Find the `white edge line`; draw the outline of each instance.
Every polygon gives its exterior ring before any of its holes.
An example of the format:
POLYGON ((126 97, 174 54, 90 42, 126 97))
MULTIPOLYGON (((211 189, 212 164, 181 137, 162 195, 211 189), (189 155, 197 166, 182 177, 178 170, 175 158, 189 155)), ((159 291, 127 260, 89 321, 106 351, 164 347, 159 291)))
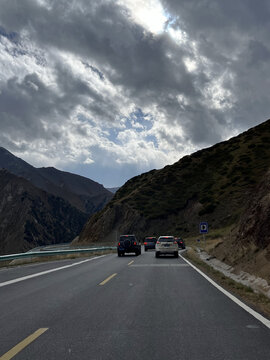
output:
POLYGON ((74 266, 79 265, 86 262, 91 261, 95 259, 101 258, 107 255, 102 255, 93 258, 84 260, 79 262, 74 263, 64 266, 56 268, 33 274, 18 278, 4 282, 0 283, 0 287, 6 286, 12 284, 26 280, 32 278, 47 274, 64 269, 74 266))
POLYGON ((208 281, 220 291, 228 297, 238 305, 253 316, 267 327, 270 329, 270 320, 269 320, 245 304, 236 297, 223 288, 215 282, 209 277, 200 270, 190 262, 183 257, 183 256, 179 254, 182 259, 186 262, 208 281))

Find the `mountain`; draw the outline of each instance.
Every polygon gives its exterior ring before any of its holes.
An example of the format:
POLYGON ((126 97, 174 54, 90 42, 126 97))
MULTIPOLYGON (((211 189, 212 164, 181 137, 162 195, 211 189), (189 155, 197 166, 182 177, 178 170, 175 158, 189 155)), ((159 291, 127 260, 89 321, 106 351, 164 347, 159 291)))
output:
MULTIPOLYGON (((269 120, 233 138, 197 152, 189 156, 185 156, 173 165, 167 166, 160 170, 153 170, 131 179, 119 189, 113 198, 102 211, 92 216, 86 224, 80 236, 79 242, 84 243, 106 240, 114 240, 118 233, 135 233, 140 239, 147 235, 172 234, 176 236, 198 236, 199 221, 208 221, 210 226, 210 233, 219 229, 225 231, 234 227, 239 228, 242 217, 249 208, 249 201, 254 198, 257 188, 266 176, 270 168, 270 120, 269 120)), ((270 220, 268 214, 263 222, 268 225, 270 220)), ((254 230, 254 236, 258 240, 260 232, 254 230)), ((239 238, 234 231, 235 241, 239 238)), ((265 225, 265 232, 269 228, 265 225)), ((269 236, 265 242, 269 242, 269 236)))
POLYGON ((270 169, 255 188, 248 201, 241 215, 240 220, 229 236, 225 236, 221 242, 212 250, 212 254, 235 267, 238 270, 242 270, 253 274, 266 280, 270 283, 270 169))
POLYGON ((84 213, 91 214, 103 208, 108 201, 112 198, 113 194, 101 185, 94 181, 84 177, 67 172, 58 170, 52 167, 44 168, 36 168, 14 155, 4 148, 0 147, 0 168, 3 168, 16 175, 24 178, 29 181, 35 186, 53 195, 61 197, 67 201, 73 206, 84 213))
POLYGON ((83 225, 88 218, 87 214, 83 213, 62 198, 50 194, 36 187, 23 178, 10 173, 6 170, 0 170, 0 254, 3 254, 26 251, 34 247, 45 245, 71 241, 81 230, 83 225))
POLYGON ((111 188, 107 188, 107 190, 113 193, 113 194, 117 192, 119 188, 120 187, 115 187, 111 188))

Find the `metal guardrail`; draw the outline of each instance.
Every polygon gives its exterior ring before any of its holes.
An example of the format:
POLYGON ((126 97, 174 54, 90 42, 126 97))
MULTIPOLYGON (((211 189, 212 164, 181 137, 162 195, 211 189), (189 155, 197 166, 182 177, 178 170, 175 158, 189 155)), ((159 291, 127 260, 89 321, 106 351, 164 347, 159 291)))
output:
POLYGON ((0 256, 0 261, 5 261, 18 259, 23 258, 28 258, 44 256, 63 255, 67 254, 82 253, 88 253, 97 251, 110 250, 115 250, 118 248, 116 247, 111 247, 107 246, 109 247, 100 247, 85 249, 76 249, 60 250, 46 251, 30 252, 14 254, 4 255, 0 256))

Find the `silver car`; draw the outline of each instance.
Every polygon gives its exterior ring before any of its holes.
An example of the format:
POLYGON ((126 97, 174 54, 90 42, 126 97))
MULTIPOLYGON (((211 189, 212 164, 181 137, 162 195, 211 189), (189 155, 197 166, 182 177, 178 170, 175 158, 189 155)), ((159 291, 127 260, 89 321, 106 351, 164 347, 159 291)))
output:
POLYGON ((155 255, 157 258, 162 254, 171 254, 175 256, 176 257, 178 257, 178 244, 176 240, 175 242, 174 236, 160 236, 157 242, 156 243, 155 251, 155 255))

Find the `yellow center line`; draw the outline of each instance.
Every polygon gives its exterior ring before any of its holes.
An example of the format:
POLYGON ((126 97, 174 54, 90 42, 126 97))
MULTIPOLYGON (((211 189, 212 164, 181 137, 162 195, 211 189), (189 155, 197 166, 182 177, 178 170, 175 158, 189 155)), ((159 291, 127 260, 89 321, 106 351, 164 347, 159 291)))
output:
POLYGON ((127 264, 130 265, 135 261, 133 259, 132 261, 127 264))
POLYGON ((40 328, 32 334, 25 339, 19 343, 6 353, 2 356, 1 355, 0 360, 10 360, 32 342, 35 340, 46 331, 49 329, 47 328, 40 328))
POLYGON ((111 275, 99 284, 100 285, 102 285, 100 286, 104 285, 114 277, 118 274, 116 273, 115 273, 111 275))

